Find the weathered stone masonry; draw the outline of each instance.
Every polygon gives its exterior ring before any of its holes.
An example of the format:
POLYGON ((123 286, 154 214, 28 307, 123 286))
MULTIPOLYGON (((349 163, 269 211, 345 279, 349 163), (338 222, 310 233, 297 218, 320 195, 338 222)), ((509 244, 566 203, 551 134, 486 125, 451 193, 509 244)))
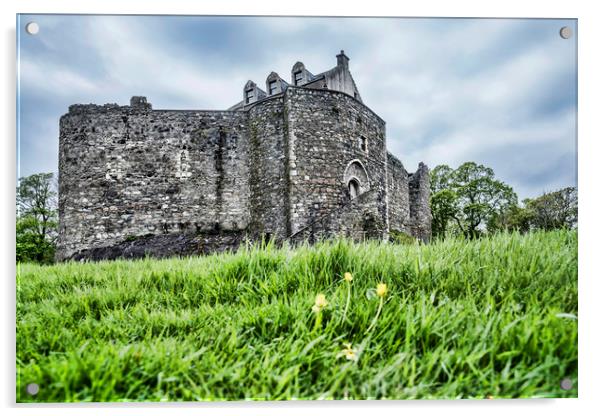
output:
POLYGON ((129 106, 107 105, 73 105, 60 121, 59 170, 59 238, 57 254, 59 259, 102 258, 181 255, 212 252, 236 247, 244 241, 267 237, 295 241, 343 235, 354 238, 387 238, 389 231, 402 231, 424 240, 430 237, 428 169, 423 163, 415 174, 408 174, 399 160, 387 151, 385 122, 363 103, 348 68, 348 59, 343 52, 337 56, 337 67, 314 76, 299 62, 292 68, 291 85, 272 72, 266 82, 267 94, 250 81, 245 85, 242 101, 226 111, 194 111, 154 110, 144 97, 133 97, 129 106))

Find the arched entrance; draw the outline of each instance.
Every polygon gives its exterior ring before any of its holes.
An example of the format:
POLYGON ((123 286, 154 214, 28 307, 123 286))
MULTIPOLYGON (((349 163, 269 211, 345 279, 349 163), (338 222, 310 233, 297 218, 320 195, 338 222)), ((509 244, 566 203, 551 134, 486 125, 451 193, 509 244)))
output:
POLYGON ((370 182, 366 171, 362 163, 357 158, 348 163, 343 176, 343 182, 346 188, 347 193, 350 199, 353 199, 370 189, 370 182))
POLYGON ((348 189, 351 200, 352 199, 356 198, 360 193, 360 186, 358 181, 354 178, 349 181, 348 185, 348 189))

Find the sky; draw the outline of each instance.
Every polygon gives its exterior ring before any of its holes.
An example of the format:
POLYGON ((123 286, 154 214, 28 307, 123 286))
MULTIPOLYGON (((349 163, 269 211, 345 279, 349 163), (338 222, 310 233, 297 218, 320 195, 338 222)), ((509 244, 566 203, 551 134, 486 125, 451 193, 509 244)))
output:
POLYGON ((443 163, 455 168, 469 160, 493 168, 497 177, 514 188, 520 200, 568 186, 577 186, 576 126, 577 104, 576 20, 541 19, 352 18, 160 16, 27 15, 18 16, 18 176, 58 171, 58 121, 72 103, 116 103, 127 106, 132 95, 145 95, 155 109, 225 109, 241 100, 244 83, 251 78, 262 88, 271 70, 289 81, 292 65, 301 60, 314 75, 334 67, 340 49, 350 58, 350 68, 364 103, 386 121, 388 149, 402 161, 407 171, 414 172, 421 161, 432 168, 443 163), (36 36, 25 33, 25 24, 34 21, 40 26, 36 36), (558 33, 563 25, 572 28, 573 36, 564 40, 558 33))

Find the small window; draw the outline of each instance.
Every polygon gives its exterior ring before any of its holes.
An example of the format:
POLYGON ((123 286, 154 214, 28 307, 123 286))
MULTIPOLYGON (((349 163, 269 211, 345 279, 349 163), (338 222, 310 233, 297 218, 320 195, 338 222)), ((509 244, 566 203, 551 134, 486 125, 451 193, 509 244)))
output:
POLYGON ((246 91, 246 102, 248 105, 253 98, 253 89, 250 89, 246 91))
POLYGON ((358 97, 357 91, 356 93, 354 90, 354 98, 357 99, 358 97))
POLYGON ((275 80, 269 82, 269 95, 274 95, 272 94, 276 93, 277 87, 277 81, 275 80))
POLYGON ((362 151, 367 152, 368 148, 367 147, 367 141, 366 137, 362 136, 360 136, 359 144, 362 151))
POLYGON ((303 80, 303 76, 302 71, 299 71, 294 73, 294 82, 296 86, 300 85, 303 80))

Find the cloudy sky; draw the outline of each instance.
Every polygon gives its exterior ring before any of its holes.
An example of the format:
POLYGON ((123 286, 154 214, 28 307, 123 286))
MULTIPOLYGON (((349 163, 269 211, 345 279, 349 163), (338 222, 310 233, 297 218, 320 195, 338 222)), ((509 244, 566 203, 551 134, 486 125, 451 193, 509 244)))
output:
POLYGON ((513 187, 521 199, 566 186, 576 186, 576 35, 565 41, 558 35, 561 26, 570 26, 576 34, 576 20, 478 19, 319 18, 21 15, 18 23, 20 112, 19 176, 57 170, 58 119, 74 103, 116 103, 126 105, 132 95, 145 95, 156 109, 224 109, 242 100, 242 88, 249 78, 262 86, 271 70, 288 80, 293 63, 301 60, 312 73, 319 73, 337 65, 335 56, 342 48, 350 58, 350 67, 365 104, 386 120, 388 149, 401 159, 408 171, 414 171, 421 160, 433 167, 441 163, 455 167, 468 160, 492 167, 498 177, 513 187), (40 25, 36 36, 25 34, 25 25, 32 20, 40 25))

